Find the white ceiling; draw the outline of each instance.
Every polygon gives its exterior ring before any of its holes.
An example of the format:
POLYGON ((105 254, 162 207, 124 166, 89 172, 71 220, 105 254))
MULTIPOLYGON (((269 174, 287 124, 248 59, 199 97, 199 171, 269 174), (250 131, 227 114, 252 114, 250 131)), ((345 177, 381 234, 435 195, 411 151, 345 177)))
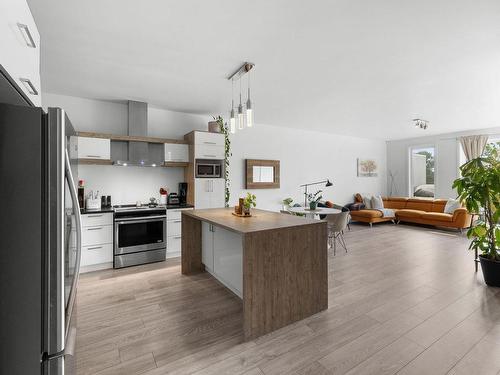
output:
POLYGON ((327 1, 281 0, 204 0, 119 0, 29 0, 42 40, 42 83, 44 91, 91 98, 117 100, 130 99, 147 101, 152 105, 178 111, 206 114, 228 114, 231 96, 231 84, 225 78, 245 60, 257 63, 251 77, 256 123, 267 124, 382 139, 393 139, 496 126, 500 124, 500 2, 496 0, 333 0, 327 1), (419 117, 430 121, 430 129, 425 131, 413 128, 410 120, 419 117))

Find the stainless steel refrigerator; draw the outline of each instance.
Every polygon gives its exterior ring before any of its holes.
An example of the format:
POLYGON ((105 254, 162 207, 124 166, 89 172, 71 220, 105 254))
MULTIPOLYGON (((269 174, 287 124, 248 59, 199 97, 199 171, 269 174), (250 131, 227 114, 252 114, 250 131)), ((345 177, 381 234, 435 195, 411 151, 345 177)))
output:
POLYGON ((68 375, 76 373, 74 353, 76 332, 75 301, 81 254, 81 221, 76 190, 77 162, 74 150, 70 150, 70 138, 76 134, 64 110, 50 107, 46 113, 40 108, 0 103, 0 210, 1 214, 0 231, 0 374, 21 374, 68 375))

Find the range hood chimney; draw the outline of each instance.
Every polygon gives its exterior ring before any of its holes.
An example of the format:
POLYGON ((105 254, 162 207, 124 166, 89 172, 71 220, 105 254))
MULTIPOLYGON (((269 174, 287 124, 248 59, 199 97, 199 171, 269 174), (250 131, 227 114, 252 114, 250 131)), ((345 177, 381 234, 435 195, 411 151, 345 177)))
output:
MULTIPOLYGON (((128 136, 142 136, 144 137, 148 136, 148 114, 147 116, 148 103, 133 101, 128 101, 128 136)), ((157 164, 153 161, 149 160, 149 146, 147 142, 133 141, 128 141, 128 161, 119 160, 114 163, 115 165, 126 166, 134 166, 155 167, 157 164)))

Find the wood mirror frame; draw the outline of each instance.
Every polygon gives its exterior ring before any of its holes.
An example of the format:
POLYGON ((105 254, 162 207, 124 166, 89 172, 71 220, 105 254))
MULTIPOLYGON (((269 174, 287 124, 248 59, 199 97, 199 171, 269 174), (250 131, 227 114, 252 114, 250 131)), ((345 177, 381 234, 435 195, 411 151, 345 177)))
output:
POLYGON ((280 160, 267 160, 249 159, 245 159, 246 169, 246 177, 245 181, 246 189, 271 189, 280 187, 280 160), (254 182, 254 167, 273 167, 273 182, 254 182))

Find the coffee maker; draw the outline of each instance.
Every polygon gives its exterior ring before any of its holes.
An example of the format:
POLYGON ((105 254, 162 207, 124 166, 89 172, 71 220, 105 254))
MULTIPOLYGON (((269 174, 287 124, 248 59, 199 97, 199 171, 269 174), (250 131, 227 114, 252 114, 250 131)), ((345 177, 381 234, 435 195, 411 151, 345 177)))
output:
POLYGON ((179 194, 179 204, 181 205, 185 205, 187 201, 188 183, 186 182, 182 182, 180 183, 179 184, 179 190, 178 188, 179 194))

